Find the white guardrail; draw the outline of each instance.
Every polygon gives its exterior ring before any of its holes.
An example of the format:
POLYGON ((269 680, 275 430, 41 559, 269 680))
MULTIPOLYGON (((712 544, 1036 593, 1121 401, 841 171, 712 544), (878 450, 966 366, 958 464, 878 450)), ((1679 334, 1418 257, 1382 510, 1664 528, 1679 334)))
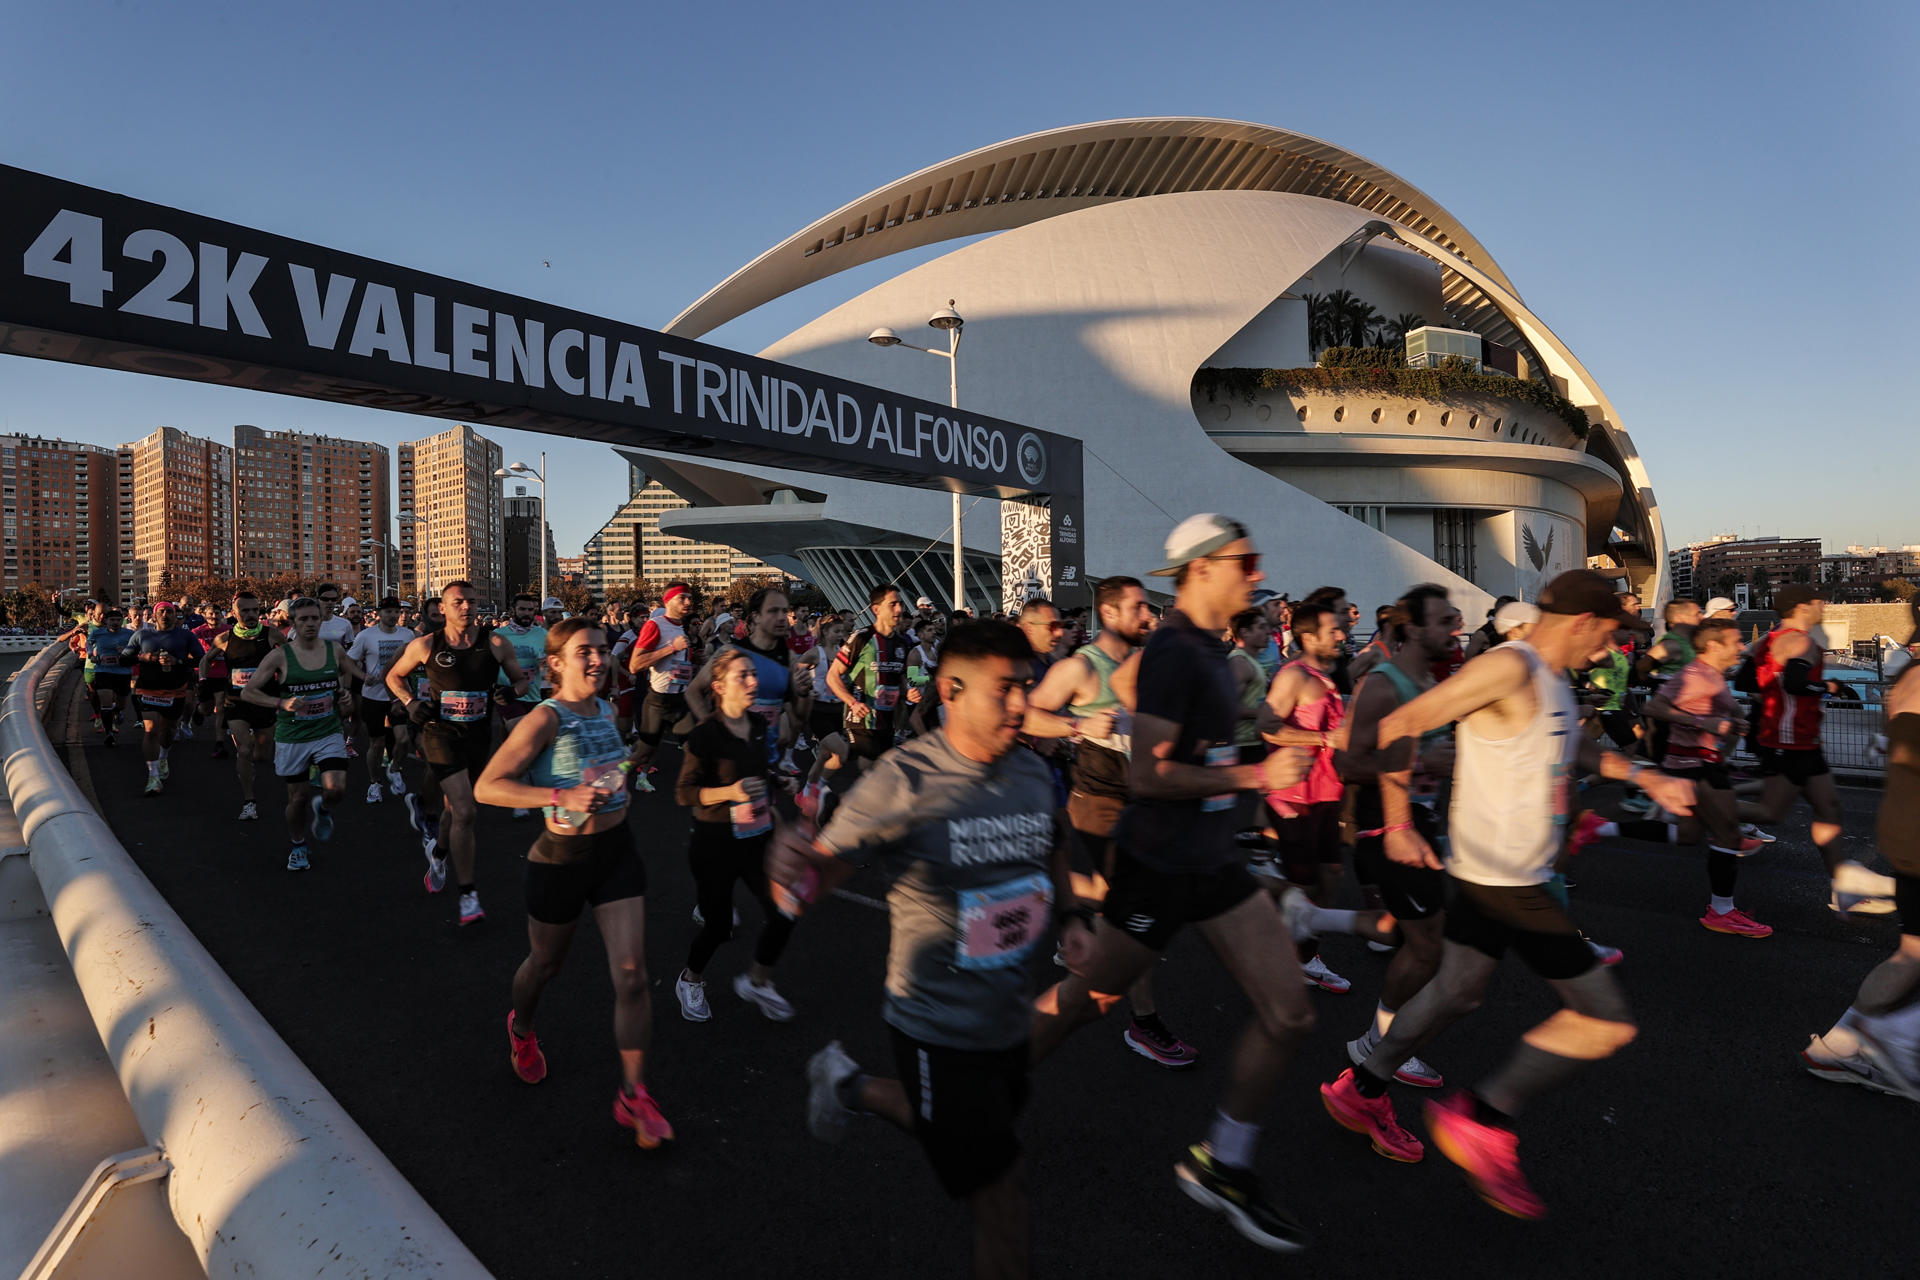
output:
POLYGON ((174 1218, 210 1275, 369 1277, 487 1277, 485 1269, 261 1017, 139 870, 55 755, 35 705, 35 689, 68 650, 60 643, 48 645, 20 672, 0 705, 0 748, 7 789, 30 851, 31 862, 87 1007, 142 1132, 171 1165, 166 1196, 174 1218))

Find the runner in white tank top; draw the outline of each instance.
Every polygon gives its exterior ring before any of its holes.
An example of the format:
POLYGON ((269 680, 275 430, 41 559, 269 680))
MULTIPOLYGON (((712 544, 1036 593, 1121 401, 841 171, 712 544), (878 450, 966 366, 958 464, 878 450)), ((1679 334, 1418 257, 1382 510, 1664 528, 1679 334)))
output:
POLYGON ((1567 787, 1573 768, 1637 782, 1659 805, 1680 815, 1693 810, 1693 783, 1656 772, 1580 735, 1564 672, 1598 650, 1612 629, 1645 624, 1622 609, 1610 581, 1587 569, 1556 576, 1538 600, 1543 615, 1528 641, 1497 646, 1379 721, 1377 751, 1387 857, 1401 864, 1439 869, 1443 865, 1411 822, 1409 749, 1424 731, 1459 722, 1441 970, 1399 1013, 1363 1063, 1322 1087, 1323 1102, 1337 1123, 1370 1136, 1376 1151, 1400 1161, 1419 1160, 1424 1150, 1398 1125, 1387 1088, 1402 1064, 1450 1024, 1479 1005, 1502 956, 1509 947, 1552 986, 1565 1007, 1525 1034, 1507 1063, 1472 1089, 1425 1104, 1427 1125, 1442 1154, 1460 1166, 1483 1199, 1518 1218, 1539 1218, 1546 1210, 1520 1170, 1512 1118, 1541 1093, 1627 1045, 1637 1034, 1622 991, 1582 938, 1566 911, 1564 884, 1551 869, 1566 831, 1567 787))

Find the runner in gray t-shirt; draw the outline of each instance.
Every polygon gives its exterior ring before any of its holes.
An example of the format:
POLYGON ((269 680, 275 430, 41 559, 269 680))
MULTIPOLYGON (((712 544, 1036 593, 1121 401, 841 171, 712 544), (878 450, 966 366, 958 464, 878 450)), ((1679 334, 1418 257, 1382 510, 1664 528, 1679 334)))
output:
MULTIPOLYGON (((957 626, 943 649, 939 677, 945 727, 882 755, 842 802, 817 840, 782 830, 769 853, 769 877, 813 900, 857 866, 875 862, 887 872, 892 933, 883 1016, 891 1028, 899 1080, 870 1077, 834 1041, 809 1061, 809 1125, 817 1137, 837 1141, 854 1115, 869 1112, 915 1134, 947 1193, 968 1200, 973 1213, 976 1274, 1026 1274, 1027 1209, 1015 1123, 1028 1094, 1030 1006, 1040 987, 1033 964, 1053 938, 1055 903, 1071 903, 1064 817, 1058 813, 1050 773, 1036 755, 1014 749, 1025 711, 1030 646, 1017 629, 1003 622, 957 626)), ((1070 912, 1084 930, 1090 913, 1070 912)))

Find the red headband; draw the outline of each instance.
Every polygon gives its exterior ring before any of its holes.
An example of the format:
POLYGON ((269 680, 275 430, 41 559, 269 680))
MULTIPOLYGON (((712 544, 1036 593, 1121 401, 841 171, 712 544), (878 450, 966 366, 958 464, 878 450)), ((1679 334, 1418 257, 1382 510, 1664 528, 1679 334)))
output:
POLYGON ((670 602, 680 596, 688 594, 688 588, 677 586, 668 589, 664 594, 662 603, 665 604, 670 602))

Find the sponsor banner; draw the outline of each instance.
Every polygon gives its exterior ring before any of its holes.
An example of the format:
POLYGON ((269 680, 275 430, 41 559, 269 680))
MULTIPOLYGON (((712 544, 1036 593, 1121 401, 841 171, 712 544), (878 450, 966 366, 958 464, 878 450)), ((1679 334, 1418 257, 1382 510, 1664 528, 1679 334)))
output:
POLYGON ((559 307, 0 165, 0 353, 86 364, 592 440, 887 482, 945 488, 1001 498, 1081 494, 1078 440, 559 307))

